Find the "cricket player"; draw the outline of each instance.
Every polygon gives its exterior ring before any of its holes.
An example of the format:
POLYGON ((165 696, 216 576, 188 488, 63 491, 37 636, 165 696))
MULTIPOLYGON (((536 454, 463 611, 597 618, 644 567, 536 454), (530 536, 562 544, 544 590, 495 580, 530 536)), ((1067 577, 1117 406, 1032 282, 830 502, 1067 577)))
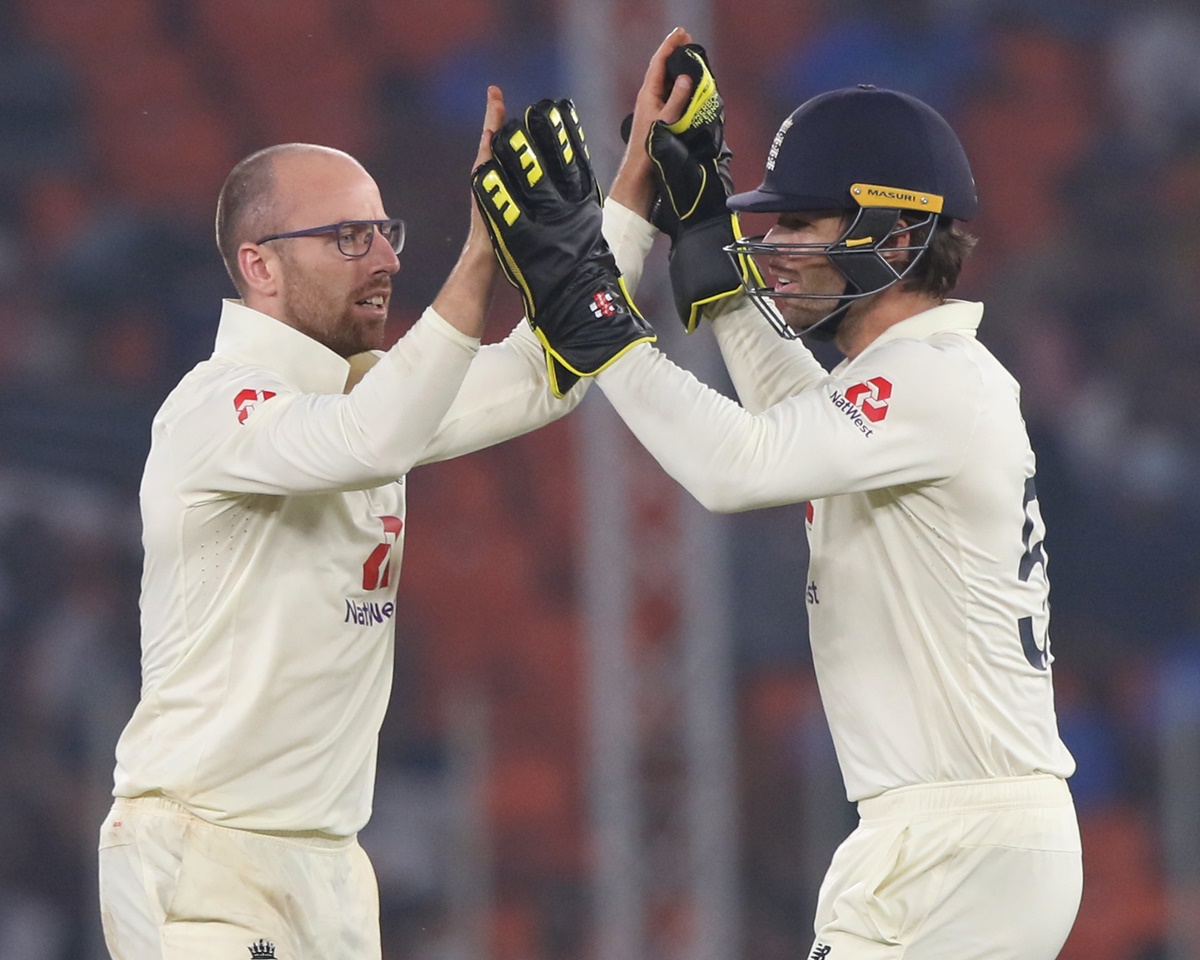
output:
MULTIPOLYGON (((194 368, 169 395, 155 419, 141 490, 144 548, 141 698, 116 747, 115 802, 100 830, 100 897, 106 944, 115 960, 370 960, 381 956, 377 882, 356 837, 371 813, 378 735, 391 690, 397 588, 406 526, 405 477, 414 465, 459 455, 534 429, 570 411, 584 392, 577 378, 650 334, 639 318, 614 340, 611 323, 586 341, 555 349, 573 365, 550 376, 556 362, 524 321, 500 344, 480 347, 497 262, 476 211, 459 260, 430 308, 388 352, 381 352, 391 286, 405 237, 403 221, 386 216, 376 183, 357 161, 338 150, 287 143, 255 153, 234 167, 218 199, 217 242, 241 299, 224 302, 213 355, 194 368), (366 354, 376 361, 353 369, 350 360, 366 354)), ((635 282, 648 241, 630 213, 614 210, 607 227, 628 284, 635 282)), ((503 122, 503 95, 491 87, 477 165, 490 158, 492 134, 503 122)))
MULTIPOLYGON (((783 122, 770 147, 760 188, 731 196, 721 100, 705 54, 682 30, 671 33, 652 60, 633 115, 628 150, 607 201, 652 221, 672 238, 670 269, 678 312, 689 331, 709 319, 741 402, 737 404, 697 381, 649 344, 637 344, 597 374, 598 385, 639 440, 672 476, 710 510, 731 512, 806 501, 811 562, 805 589, 816 674, 849 799, 857 803, 860 824, 838 849, 819 891, 813 960, 1053 960, 1071 930, 1082 890, 1081 848, 1068 779, 1075 765, 1058 734, 1053 702, 1044 527, 1035 487, 1035 460, 1020 411, 1018 384, 976 337, 984 307, 949 296, 973 241, 961 228, 976 212, 975 183, 959 140, 941 115, 909 95, 867 86, 832 91, 805 102, 783 122), (800 336, 832 340, 846 358, 831 371, 820 366, 800 336), (776 223, 764 238, 741 238, 740 211, 770 212, 776 223)), ((546 255, 540 223, 570 219, 596 236, 595 216, 577 216, 570 201, 522 184, 519 166, 500 152, 483 167, 519 197, 523 216, 505 221, 478 175, 475 194, 496 242, 525 274, 546 255)), ((596 325, 637 307, 614 299, 596 325)), ((545 289, 539 309, 551 309, 557 294, 545 289)))

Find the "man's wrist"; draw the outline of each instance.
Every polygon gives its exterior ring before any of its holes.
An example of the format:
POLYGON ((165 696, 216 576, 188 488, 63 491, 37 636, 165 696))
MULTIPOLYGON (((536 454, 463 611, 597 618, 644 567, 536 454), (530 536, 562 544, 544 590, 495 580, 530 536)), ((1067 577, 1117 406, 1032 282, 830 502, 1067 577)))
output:
POLYGON ((655 187, 650 159, 643 149, 635 153, 631 145, 622 162, 614 179, 608 195, 615 201, 645 219, 649 220, 655 196, 655 187))

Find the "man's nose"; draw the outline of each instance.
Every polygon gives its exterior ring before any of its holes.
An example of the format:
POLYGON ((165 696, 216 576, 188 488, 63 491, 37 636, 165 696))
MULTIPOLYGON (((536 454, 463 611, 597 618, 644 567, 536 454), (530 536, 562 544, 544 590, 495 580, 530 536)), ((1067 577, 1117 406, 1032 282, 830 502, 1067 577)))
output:
POLYGON ((376 235, 368 255, 372 258, 372 272, 384 272, 391 276, 400 270, 399 256, 382 236, 376 235))

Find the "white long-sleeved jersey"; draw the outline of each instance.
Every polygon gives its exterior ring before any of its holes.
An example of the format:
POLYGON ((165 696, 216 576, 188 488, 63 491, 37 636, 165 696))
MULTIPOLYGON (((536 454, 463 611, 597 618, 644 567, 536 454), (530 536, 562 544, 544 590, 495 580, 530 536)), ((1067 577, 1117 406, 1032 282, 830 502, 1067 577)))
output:
MULTIPOLYGON (((347 362, 293 328, 235 302, 225 302, 213 355, 186 375, 156 415, 141 490, 145 558, 142 582, 142 689, 140 701, 118 744, 114 794, 123 798, 160 793, 212 822, 245 829, 353 834, 365 824, 371 811, 378 734, 391 690, 396 595, 406 523, 404 476, 412 466, 463 454, 534 429, 576 406, 587 380, 559 401, 549 391, 541 345, 524 321, 503 342, 481 348, 430 309, 347 396, 347 362)), ((622 207, 606 208, 605 232, 630 284, 636 284, 650 237, 622 207)))
POLYGON ((904 785, 1047 773, 1069 777, 1075 764, 1058 736, 1047 645, 1048 591, 1042 523, 1034 486, 1034 458, 1019 408, 1019 386, 976 338, 982 306, 953 301, 894 325, 859 355, 827 373, 801 343, 781 340, 743 297, 725 306, 713 325, 743 407, 708 389, 648 344, 636 348, 598 377, 598 383, 633 432, 671 475, 711 510, 731 511, 808 501, 810 569, 806 590, 815 670, 849 798, 856 801, 904 785))

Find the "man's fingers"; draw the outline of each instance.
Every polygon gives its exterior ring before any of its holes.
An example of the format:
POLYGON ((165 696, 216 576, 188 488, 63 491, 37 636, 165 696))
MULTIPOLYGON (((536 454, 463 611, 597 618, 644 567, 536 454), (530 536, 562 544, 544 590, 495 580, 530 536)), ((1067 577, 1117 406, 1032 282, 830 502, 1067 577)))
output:
POLYGON ((488 86, 487 95, 487 102, 485 116, 485 130, 494 133, 503 123, 505 119, 505 104, 502 90, 497 86, 488 86))
POLYGON ((666 95, 666 62, 672 52, 677 48, 691 42, 690 34, 683 27, 676 27, 667 36, 653 55, 647 70, 645 86, 657 91, 661 97, 666 95))
POLYGON ((502 90, 496 86, 489 86, 487 92, 487 99, 484 122, 477 156, 473 165, 473 169, 492 158, 492 138, 503 124, 505 119, 505 107, 502 90))
POLYGON ((618 202, 643 216, 650 216, 654 193, 654 189, 650 171, 650 158, 646 151, 646 142, 652 123, 661 116, 669 101, 676 120, 683 115, 690 96, 679 89, 679 83, 668 84, 667 61, 676 50, 692 42, 690 32, 678 26, 670 32, 652 56, 641 87, 638 92, 629 126, 626 151, 619 171, 611 186, 609 195, 618 202))
MULTIPOLYGON (((643 145, 651 123, 661 117, 669 97, 673 100, 679 93, 678 79, 672 88, 668 89, 667 61, 675 50, 691 42, 691 35, 681 27, 677 27, 668 34, 652 57, 636 99, 629 143, 643 145)), ((677 107, 673 119, 678 119, 682 114, 688 99, 687 95, 682 95, 681 105, 677 107)))
POLYGON ((638 105, 643 109, 655 110, 661 106, 668 94, 667 85, 667 61, 674 50, 690 42, 690 33, 678 26, 667 36, 652 56, 637 97, 638 105))
MULTIPOLYGON (((476 158, 472 167, 472 172, 477 172, 481 166, 493 159, 492 141, 495 134, 503 124, 505 119, 505 105, 501 89, 494 85, 488 87, 484 122, 476 158)), ((470 226, 467 241, 468 245, 483 243, 490 245, 487 226, 476 203, 471 203, 470 226)))
POLYGON ((676 79, 667 101, 657 118, 669 124, 677 122, 683 115, 687 107, 694 89, 694 83, 688 75, 680 74, 676 79))

